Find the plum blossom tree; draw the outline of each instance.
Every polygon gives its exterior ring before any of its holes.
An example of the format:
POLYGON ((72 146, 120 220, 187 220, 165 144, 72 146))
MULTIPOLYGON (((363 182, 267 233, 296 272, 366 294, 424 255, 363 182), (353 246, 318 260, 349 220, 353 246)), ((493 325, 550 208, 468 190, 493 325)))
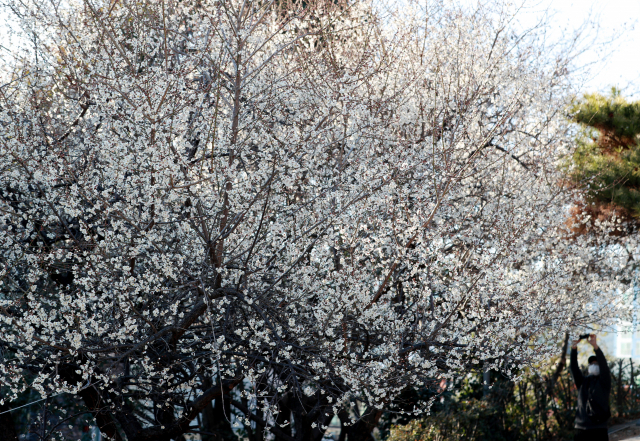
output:
MULTIPOLYGON (((585 237, 566 241, 566 206, 573 194, 559 185, 558 161, 566 150, 569 133, 562 112, 571 92, 566 54, 546 51, 534 32, 520 36, 509 27, 509 8, 461 10, 430 1, 427 8, 410 2, 401 9, 365 2, 220 0, 143 2, 26 0, 9 4, 26 33, 39 36, 32 53, 5 63, 0 108, 0 325, 2 334, 0 376, 9 403, 29 388, 45 397, 63 393, 79 396, 105 437, 133 441, 182 439, 189 432, 205 438, 244 430, 252 439, 321 440, 332 417, 338 416, 350 440, 368 439, 383 409, 392 409, 396 396, 410 385, 428 386, 475 369, 497 368, 508 373, 547 354, 554 346, 545 336, 564 333, 572 327, 619 314, 617 300, 608 298, 596 315, 577 314, 617 283, 609 275, 619 268, 585 237)), ((427 402, 416 405, 415 413, 429 408, 427 402)))

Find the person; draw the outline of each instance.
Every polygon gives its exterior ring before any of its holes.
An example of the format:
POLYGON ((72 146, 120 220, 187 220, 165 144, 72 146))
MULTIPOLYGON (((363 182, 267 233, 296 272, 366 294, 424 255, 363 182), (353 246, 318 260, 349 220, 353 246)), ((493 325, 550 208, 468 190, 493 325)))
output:
POLYGON ((587 376, 585 376, 578 365, 577 356, 577 346, 580 340, 574 340, 571 347, 570 362, 570 369, 578 391, 578 403, 574 428, 575 428, 574 441, 608 441, 607 421, 610 416, 609 403, 609 398, 611 387, 611 376, 606 360, 602 351, 598 346, 595 334, 590 334, 587 341, 593 348, 596 356, 589 356, 588 363, 587 376))

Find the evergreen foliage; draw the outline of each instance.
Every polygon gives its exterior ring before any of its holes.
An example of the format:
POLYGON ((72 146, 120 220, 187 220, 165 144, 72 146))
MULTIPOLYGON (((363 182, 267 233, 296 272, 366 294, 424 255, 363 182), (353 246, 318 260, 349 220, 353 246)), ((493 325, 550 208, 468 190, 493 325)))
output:
POLYGON ((589 127, 593 127, 601 131, 601 133, 609 137, 615 136, 621 144, 624 138, 628 138, 635 139, 640 132, 640 102, 635 102, 629 103, 622 97, 617 89, 613 88, 609 97, 598 94, 585 94, 582 100, 574 102, 571 111, 572 117, 574 121, 589 127))
POLYGON ((634 217, 640 216, 640 135, 640 101, 630 102, 620 96, 619 91, 614 88, 609 96, 597 94, 585 94, 582 99, 575 100, 570 110, 570 119, 584 127, 577 139, 578 144, 569 167, 571 180, 576 183, 588 182, 588 199, 594 202, 613 205, 622 208, 634 217))
MULTIPOLYGON (((469 374, 459 385, 444 392, 434 404, 429 415, 408 421, 399 419, 391 428, 388 441, 556 441, 572 439, 577 393, 569 368, 562 368, 554 387, 549 388, 549 380, 555 373, 550 365, 522 371, 519 380, 514 382, 493 371, 491 375, 491 389, 483 390, 482 373, 469 374)), ((633 359, 618 359, 609 361, 612 377, 612 388, 610 398, 610 405, 613 416, 611 425, 638 418, 640 405, 640 372, 633 359)))

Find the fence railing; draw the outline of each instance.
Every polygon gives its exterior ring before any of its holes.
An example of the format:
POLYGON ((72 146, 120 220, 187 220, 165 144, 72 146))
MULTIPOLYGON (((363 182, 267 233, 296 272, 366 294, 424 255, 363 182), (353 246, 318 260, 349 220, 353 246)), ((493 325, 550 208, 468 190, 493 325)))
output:
MULTIPOLYGON (((549 441, 572 440, 577 398, 577 391, 570 373, 567 364, 551 384, 555 368, 542 373, 533 371, 529 372, 516 382, 510 381, 496 373, 492 373, 492 386, 487 392, 482 389, 482 374, 471 376, 460 385, 455 392, 445 393, 444 400, 438 401, 429 417, 412 421, 405 425, 393 428, 387 441, 455 441, 459 440, 480 441, 549 441)), ((610 402, 612 414, 610 425, 640 417, 640 364, 630 359, 614 359, 609 361, 612 379, 610 402)))

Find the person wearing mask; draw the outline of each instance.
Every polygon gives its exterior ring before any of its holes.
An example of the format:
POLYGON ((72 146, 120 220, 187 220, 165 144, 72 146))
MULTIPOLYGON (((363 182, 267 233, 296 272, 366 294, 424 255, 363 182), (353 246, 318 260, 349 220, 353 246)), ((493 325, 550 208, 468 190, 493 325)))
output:
POLYGON ((570 369, 578 391, 578 402, 574 428, 575 428, 574 441, 608 441, 607 421, 610 417, 609 400, 611 385, 611 378, 608 366, 602 350, 598 347, 595 334, 589 334, 587 341, 594 349, 595 355, 589 357, 588 362, 587 375, 585 376, 578 365, 577 354, 577 346, 580 340, 574 340, 571 347, 570 362, 570 369))

